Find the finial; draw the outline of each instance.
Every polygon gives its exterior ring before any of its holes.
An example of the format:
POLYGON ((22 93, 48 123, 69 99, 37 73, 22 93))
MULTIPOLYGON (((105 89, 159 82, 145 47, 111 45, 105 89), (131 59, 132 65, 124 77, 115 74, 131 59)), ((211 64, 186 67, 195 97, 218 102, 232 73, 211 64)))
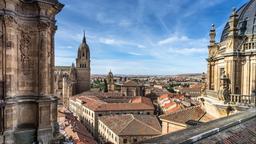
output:
POLYGON ((83 32, 84 33, 83 36, 83 41, 81 42, 86 43, 85 33, 85 29, 83 32))
POLYGON ((212 23, 211 30, 215 30, 215 25, 213 24, 212 23))
POLYGON ((232 15, 235 15, 236 13, 236 7, 233 7, 232 10, 232 15))

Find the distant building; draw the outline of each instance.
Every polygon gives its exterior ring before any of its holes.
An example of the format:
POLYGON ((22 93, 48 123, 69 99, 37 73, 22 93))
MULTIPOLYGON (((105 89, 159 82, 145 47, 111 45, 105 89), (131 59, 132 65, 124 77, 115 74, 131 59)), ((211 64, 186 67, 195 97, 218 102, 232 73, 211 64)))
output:
POLYGON ((129 80, 127 81, 123 84, 121 86, 121 92, 123 96, 133 97, 136 96, 145 96, 145 86, 143 84, 139 84, 137 81, 133 80, 129 80))
POLYGON ((85 91, 89 91, 90 89, 90 52, 88 44, 87 46, 85 35, 84 36, 82 42, 78 49, 76 61, 76 65, 72 64, 72 66, 71 67, 61 66, 57 66, 55 69, 55 89, 54 91, 57 96, 61 99, 61 102, 65 105, 63 106, 68 106, 68 98, 71 96, 81 93, 85 91))
POLYGON ((156 136, 161 135, 161 127, 159 122, 156 116, 150 115, 139 115, 127 114, 125 115, 117 115, 103 116, 99 118, 99 130, 100 139, 101 143, 105 143, 109 142, 115 144, 127 144, 136 143, 140 141, 148 139, 156 136))
POLYGON ((182 94, 186 94, 184 95, 191 97, 196 97, 201 96, 201 87, 180 87, 176 88, 176 91, 182 94))
POLYGON ((108 91, 115 91, 115 85, 114 76, 112 72, 110 71, 107 77, 107 83, 108 91))

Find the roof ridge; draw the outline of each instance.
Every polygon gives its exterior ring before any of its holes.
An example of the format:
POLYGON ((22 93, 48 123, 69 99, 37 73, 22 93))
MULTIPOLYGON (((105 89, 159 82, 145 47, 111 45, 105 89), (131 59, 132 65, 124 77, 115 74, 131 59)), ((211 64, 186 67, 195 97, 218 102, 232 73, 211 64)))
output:
POLYGON ((132 115, 132 119, 128 122, 127 121, 127 125, 124 127, 123 128, 119 133, 119 134, 122 133, 125 128, 127 128, 130 123, 135 119, 133 115, 132 114, 128 114, 128 115, 132 115))
MULTIPOLYGON (((139 121, 138 122, 143 124, 144 125, 148 126, 149 127, 155 131, 159 132, 159 131, 150 125, 141 121, 137 119, 135 119, 135 121, 139 121)), ((158 124, 159 126, 159 123, 158 124)))

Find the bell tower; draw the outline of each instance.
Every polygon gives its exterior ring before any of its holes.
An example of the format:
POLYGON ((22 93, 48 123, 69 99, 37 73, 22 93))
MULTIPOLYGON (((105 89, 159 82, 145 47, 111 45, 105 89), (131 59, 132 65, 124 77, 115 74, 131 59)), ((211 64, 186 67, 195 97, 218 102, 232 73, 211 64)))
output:
POLYGON ((76 61, 76 65, 77 79, 76 90, 76 94, 86 91, 90 90, 90 50, 88 45, 86 41, 85 32, 84 33, 83 38, 81 43, 78 49, 76 61))
POLYGON ((85 32, 84 34, 81 45, 80 46, 78 49, 76 61, 76 68, 81 68, 90 69, 90 52, 89 47, 86 42, 85 32))

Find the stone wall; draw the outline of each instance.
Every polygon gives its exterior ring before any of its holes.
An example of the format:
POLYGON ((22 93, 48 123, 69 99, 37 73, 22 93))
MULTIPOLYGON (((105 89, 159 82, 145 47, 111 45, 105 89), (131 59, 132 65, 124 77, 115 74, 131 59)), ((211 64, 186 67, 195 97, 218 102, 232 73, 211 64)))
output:
POLYGON ((56 109, 51 109, 51 104, 57 104, 56 102, 51 103, 57 99, 52 96, 54 92, 53 78, 54 66, 54 35, 56 30, 55 19, 55 15, 62 9, 63 5, 54 0, 39 0, 26 1, 24 0, 15 1, 11 0, 0 0, 0 18, 1 36, 0 47, 1 51, 0 56, 1 61, 0 66, 1 73, 0 76, 0 81, 4 81, 4 98, 6 106, 4 112, 4 135, 6 143, 30 143, 37 141, 49 142, 53 136, 53 130, 51 125, 54 121, 51 116, 56 115, 56 109), (46 132, 42 132, 43 129, 46 132))

